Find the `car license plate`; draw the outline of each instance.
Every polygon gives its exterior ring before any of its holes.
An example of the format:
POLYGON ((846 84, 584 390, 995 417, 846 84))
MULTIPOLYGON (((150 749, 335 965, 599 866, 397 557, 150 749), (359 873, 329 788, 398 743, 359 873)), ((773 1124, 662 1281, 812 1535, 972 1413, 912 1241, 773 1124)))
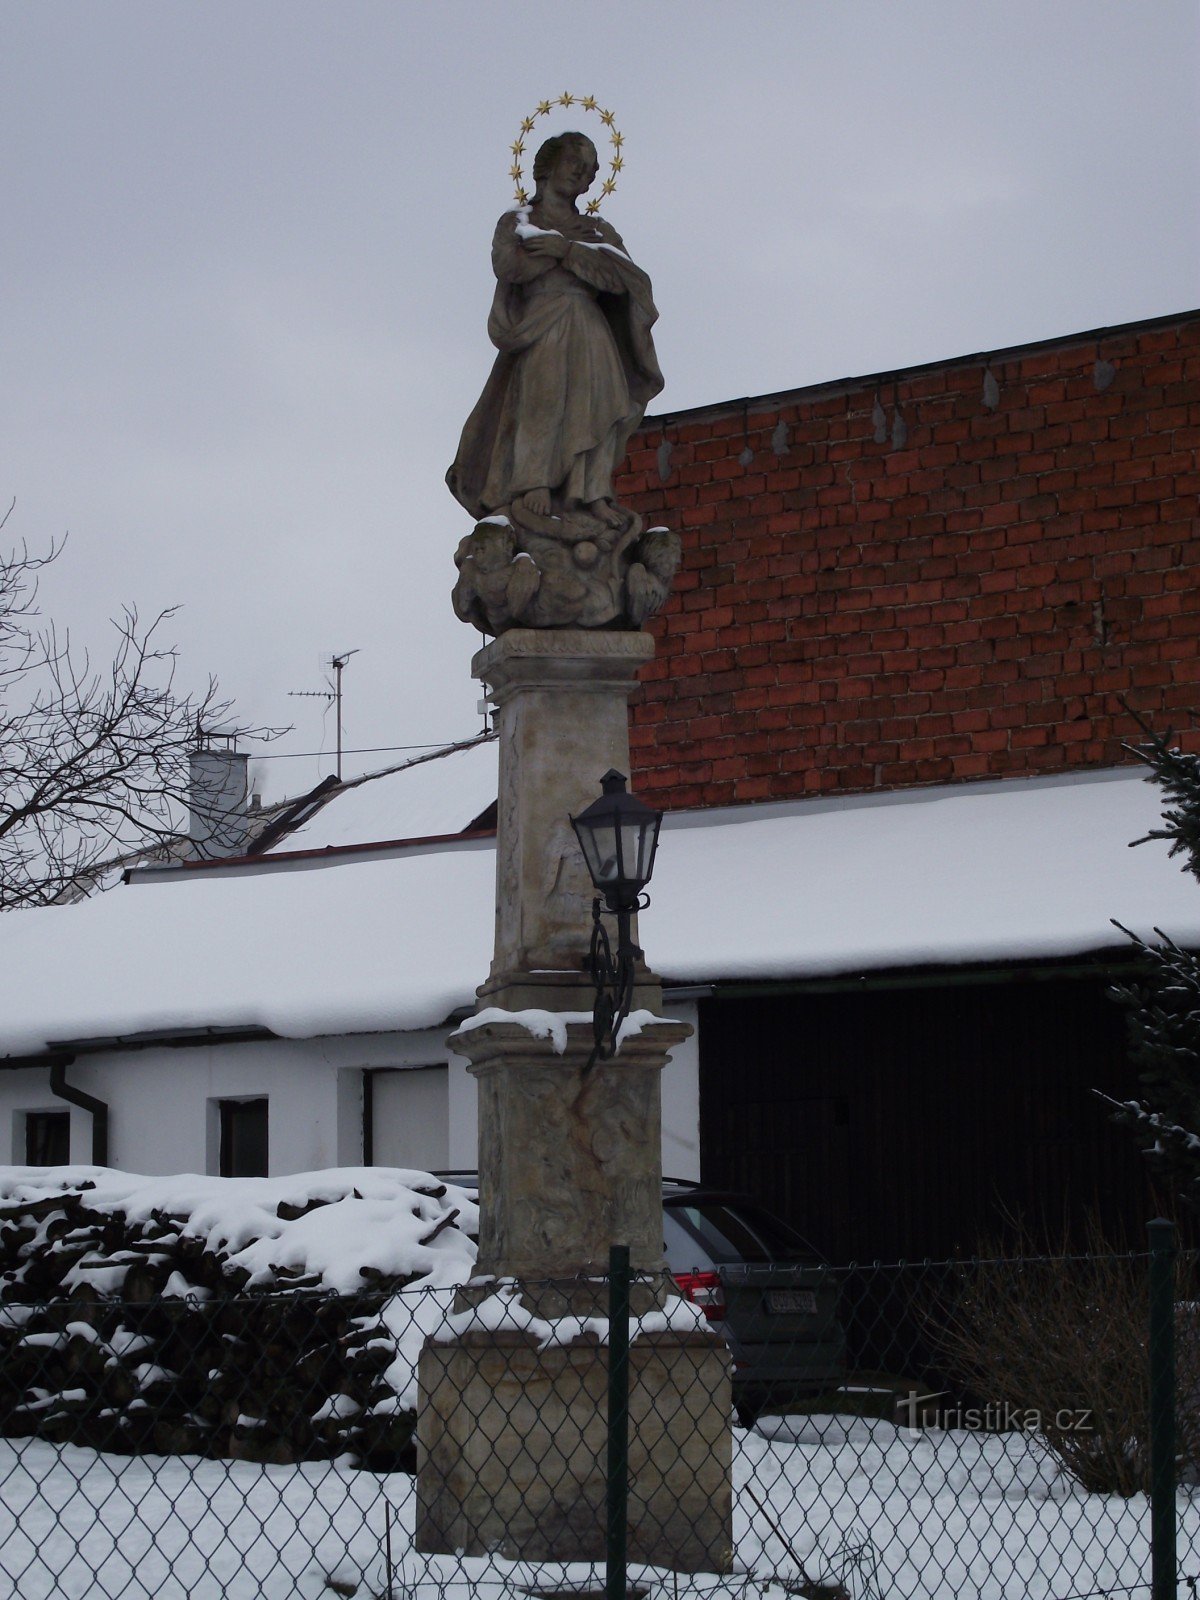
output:
POLYGON ((766 1297, 768 1311, 773 1313, 816 1314, 817 1307, 815 1290, 789 1289, 768 1290, 766 1297))

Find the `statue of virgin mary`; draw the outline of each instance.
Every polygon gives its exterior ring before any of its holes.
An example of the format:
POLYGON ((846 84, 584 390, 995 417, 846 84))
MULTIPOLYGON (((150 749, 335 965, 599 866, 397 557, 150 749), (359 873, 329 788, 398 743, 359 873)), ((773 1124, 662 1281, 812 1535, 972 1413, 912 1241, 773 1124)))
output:
POLYGON ((536 189, 532 202, 511 207, 499 220, 491 247, 497 284, 487 330, 498 354, 482 394, 466 424, 447 481, 456 499, 477 519, 508 511, 517 522, 546 529, 546 520, 579 511, 616 530, 631 518, 614 501, 613 479, 647 404, 664 387, 650 332, 657 316, 648 275, 631 260, 618 233, 600 217, 580 215, 576 203, 595 180, 598 164, 594 144, 581 133, 565 133, 543 143, 532 166, 536 189))

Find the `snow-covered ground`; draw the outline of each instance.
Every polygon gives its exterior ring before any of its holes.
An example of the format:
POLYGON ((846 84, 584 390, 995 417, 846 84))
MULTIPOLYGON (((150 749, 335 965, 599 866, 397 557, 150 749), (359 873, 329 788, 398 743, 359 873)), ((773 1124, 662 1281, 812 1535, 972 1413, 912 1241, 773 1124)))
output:
MULTIPOLYGON (((735 1569, 724 1579, 632 1570, 664 1599, 714 1594, 781 1600, 803 1579, 840 1582, 854 1600, 1066 1600, 1078 1596, 1148 1594, 1148 1503, 1084 1495, 1066 1479, 1033 1439, 1017 1434, 916 1431, 858 1417, 764 1418, 752 1433, 735 1432, 735 1569)), ((0 1441, 0 1567, 20 1600, 112 1600, 310 1600, 353 1593, 361 1600, 387 1595, 387 1531, 390 1522, 392 1600, 502 1600, 523 1588, 587 1584, 593 1569, 416 1555, 411 1546, 415 1495, 410 1477, 357 1472, 338 1461, 285 1468, 179 1457, 120 1458, 36 1441, 0 1441)), ((1180 1494, 1180 1578, 1200 1569, 1200 1508, 1180 1494)))
MULTIPOLYGON (((643 1574, 658 1596, 692 1600, 704 1593, 779 1600, 805 1582, 839 1583, 853 1600, 1072 1600, 1085 1596, 1148 1593, 1148 1502, 1084 1495, 1031 1435, 909 1429, 859 1416, 762 1417, 752 1432, 735 1431, 735 1569, 728 1578, 643 1574)), ((415 1496, 410 1476, 357 1471, 350 1457, 282 1466, 188 1455, 117 1455, 41 1439, 0 1439, 0 1591, 25 1600, 311 1600, 340 1593, 368 1600, 388 1593, 387 1542, 390 1528, 392 1600, 500 1600, 523 1588, 585 1584, 595 1576, 588 1568, 531 1568, 493 1559, 418 1556, 411 1548, 415 1496)), ((453 1286, 472 1275, 476 1214, 471 1195, 419 1172, 351 1168, 282 1179, 225 1180, 193 1176, 153 1179, 101 1169, 0 1169, 0 1209, 12 1229, 33 1205, 36 1225, 21 1232, 5 1277, 6 1318, 19 1333, 28 1314, 22 1273, 76 1242, 58 1302, 86 1287, 112 1297, 120 1290, 111 1250, 92 1249, 78 1227, 55 1232, 65 1192, 75 1193, 87 1216, 130 1233, 153 1226, 155 1242, 191 1271, 200 1252, 256 1292, 275 1288, 297 1271, 323 1291, 353 1291, 367 1269, 406 1285, 387 1294, 381 1315, 389 1349, 380 1404, 395 1410, 413 1404, 415 1359, 426 1333, 458 1324, 449 1314, 453 1286)), ((1200 1500, 1180 1493, 1180 1576, 1200 1575, 1200 1500)), ((471 1317, 519 1322, 502 1288, 471 1317)), ((198 1294, 167 1279, 163 1295, 198 1294)), ((109 1331, 113 1362, 125 1359, 109 1331)))

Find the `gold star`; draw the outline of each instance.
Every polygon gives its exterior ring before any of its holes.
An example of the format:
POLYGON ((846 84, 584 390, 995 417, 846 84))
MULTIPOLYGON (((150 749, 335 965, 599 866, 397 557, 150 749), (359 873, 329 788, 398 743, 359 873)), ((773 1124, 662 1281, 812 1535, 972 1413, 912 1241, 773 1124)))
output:
POLYGON ((510 149, 512 153, 518 156, 524 152, 525 146, 523 139, 518 139, 511 144, 510 149))
POLYGON ((575 97, 569 93, 565 92, 559 96, 559 104, 566 106, 570 106, 574 104, 575 97))
POLYGON ((613 192, 615 188, 615 181, 610 178, 604 181, 601 187, 602 194, 609 194, 613 192))
POLYGON ((611 136, 610 142, 616 147, 620 147, 623 143, 623 135, 618 131, 614 130, 611 136))
POLYGON ((528 196, 526 191, 522 188, 518 187, 516 191, 516 198, 519 203, 523 205, 528 202, 528 196))
POLYGON ((597 103, 594 97, 589 95, 583 98, 581 102, 582 107, 589 111, 593 111, 597 109, 597 103))
POLYGON ((534 118, 526 118, 522 120, 520 132, 523 134, 532 131, 535 125, 534 118))
POLYGON ((510 168, 510 176, 515 180, 519 180, 522 175, 522 170, 520 164, 514 163, 510 168))
POLYGON ((551 108, 551 102, 547 100, 538 103, 537 110, 537 115, 543 115, 548 114, 551 108))
POLYGON ((607 126, 611 127, 614 120, 614 115, 611 111, 601 110, 599 113, 601 121, 607 126))
POLYGON ((611 162, 611 169, 613 173, 619 172, 623 167, 623 158, 618 155, 613 158, 611 162))
POLYGON ((593 200, 588 202, 585 209, 586 214, 593 215, 598 212, 600 203, 599 200, 593 200))

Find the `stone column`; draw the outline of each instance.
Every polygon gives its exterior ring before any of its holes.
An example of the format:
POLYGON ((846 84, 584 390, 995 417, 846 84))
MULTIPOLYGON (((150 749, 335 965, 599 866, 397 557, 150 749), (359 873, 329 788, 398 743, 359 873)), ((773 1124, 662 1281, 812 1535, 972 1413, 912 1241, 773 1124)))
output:
MULTIPOLYGON (((661 1024, 631 1039, 604 1071, 583 1072, 593 1041, 589 1022, 570 1023, 563 1052, 519 1022, 499 1020, 455 1034, 454 1050, 467 1057, 479 1084, 481 1220, 479 1272, 541 1284, 604 1274, 611 1242, 629 1243, 634 1271, 662 1278, 659 1077, 670 1047, 688 1035, 685 1027, 661 1024)), ((647 633, 565 629, 513 629, 478 651, 471 666, 495 703, 499 746, 495 942, 491 974, 478 990, 480 1010, 544 1011, 589 1017, 595 993, 587 969, 594 890, 570 820, 597 797, 606 770, 629 771, 628 704, 640 667, 653 658, 653 640, 647 633)), ((661 984, 646 970, 635 991, 635 1007, 661 1013, 661 984)))
MULTIPOLYGON (((646 633, 572 629, 511 629, 474 655, 471 672, 486 685, 495 704, 499 746, 495 949, 490 976, 478 991, 481 1004, 514 1011, 532 1008, 591 1011, 592 988, 585 971, 591 932, 592 883, 569 820, 600 795, 600 777, 611 768, 629 774, 628 700, 637 683, 637 670, 654 657, 653 639, 646 633)), ((649 975, 634 1004, 658 1011, 662 988, 649 975)))
POLYGON ((603 1555, 605 1352, 593 1330, 543 1344, 519 1319, 604 1316, 609 1246, 630 1246, 634 1315, 658 1314, 654 1332, 635 1338, 632 1353, 630 1557, 685 1571, 726 1571, 731 1554, 730 1365, 725 1344, 701 1328, 674 1329, 662 1312, 679 1299, 662 1259, 660 1074, 671 1048, 691 1030, 661 1017, 661 983, 643 967, 633 1005, 646 1014, 613 1059, 590 1066, 594 989, 587 970, 594 890, 569 820, 598 796, 601 776, 611 767, 629 773, 628 704, 638 668, 653 658, 653 640, 639 631, 515 628, 477 652, 472 665, 497 706, 500 758, 494 958, 475 1013, 450 1039, 480 1084, 480 1226, 478 1280, 458 1294, 456 1310, 469 1314, 508 1280, 520 1311, 506 1326, 495 1306, 455 1337, 428 1340, 419 1363, 417 1548, 559 1561, 594 1560, 603 1555))

